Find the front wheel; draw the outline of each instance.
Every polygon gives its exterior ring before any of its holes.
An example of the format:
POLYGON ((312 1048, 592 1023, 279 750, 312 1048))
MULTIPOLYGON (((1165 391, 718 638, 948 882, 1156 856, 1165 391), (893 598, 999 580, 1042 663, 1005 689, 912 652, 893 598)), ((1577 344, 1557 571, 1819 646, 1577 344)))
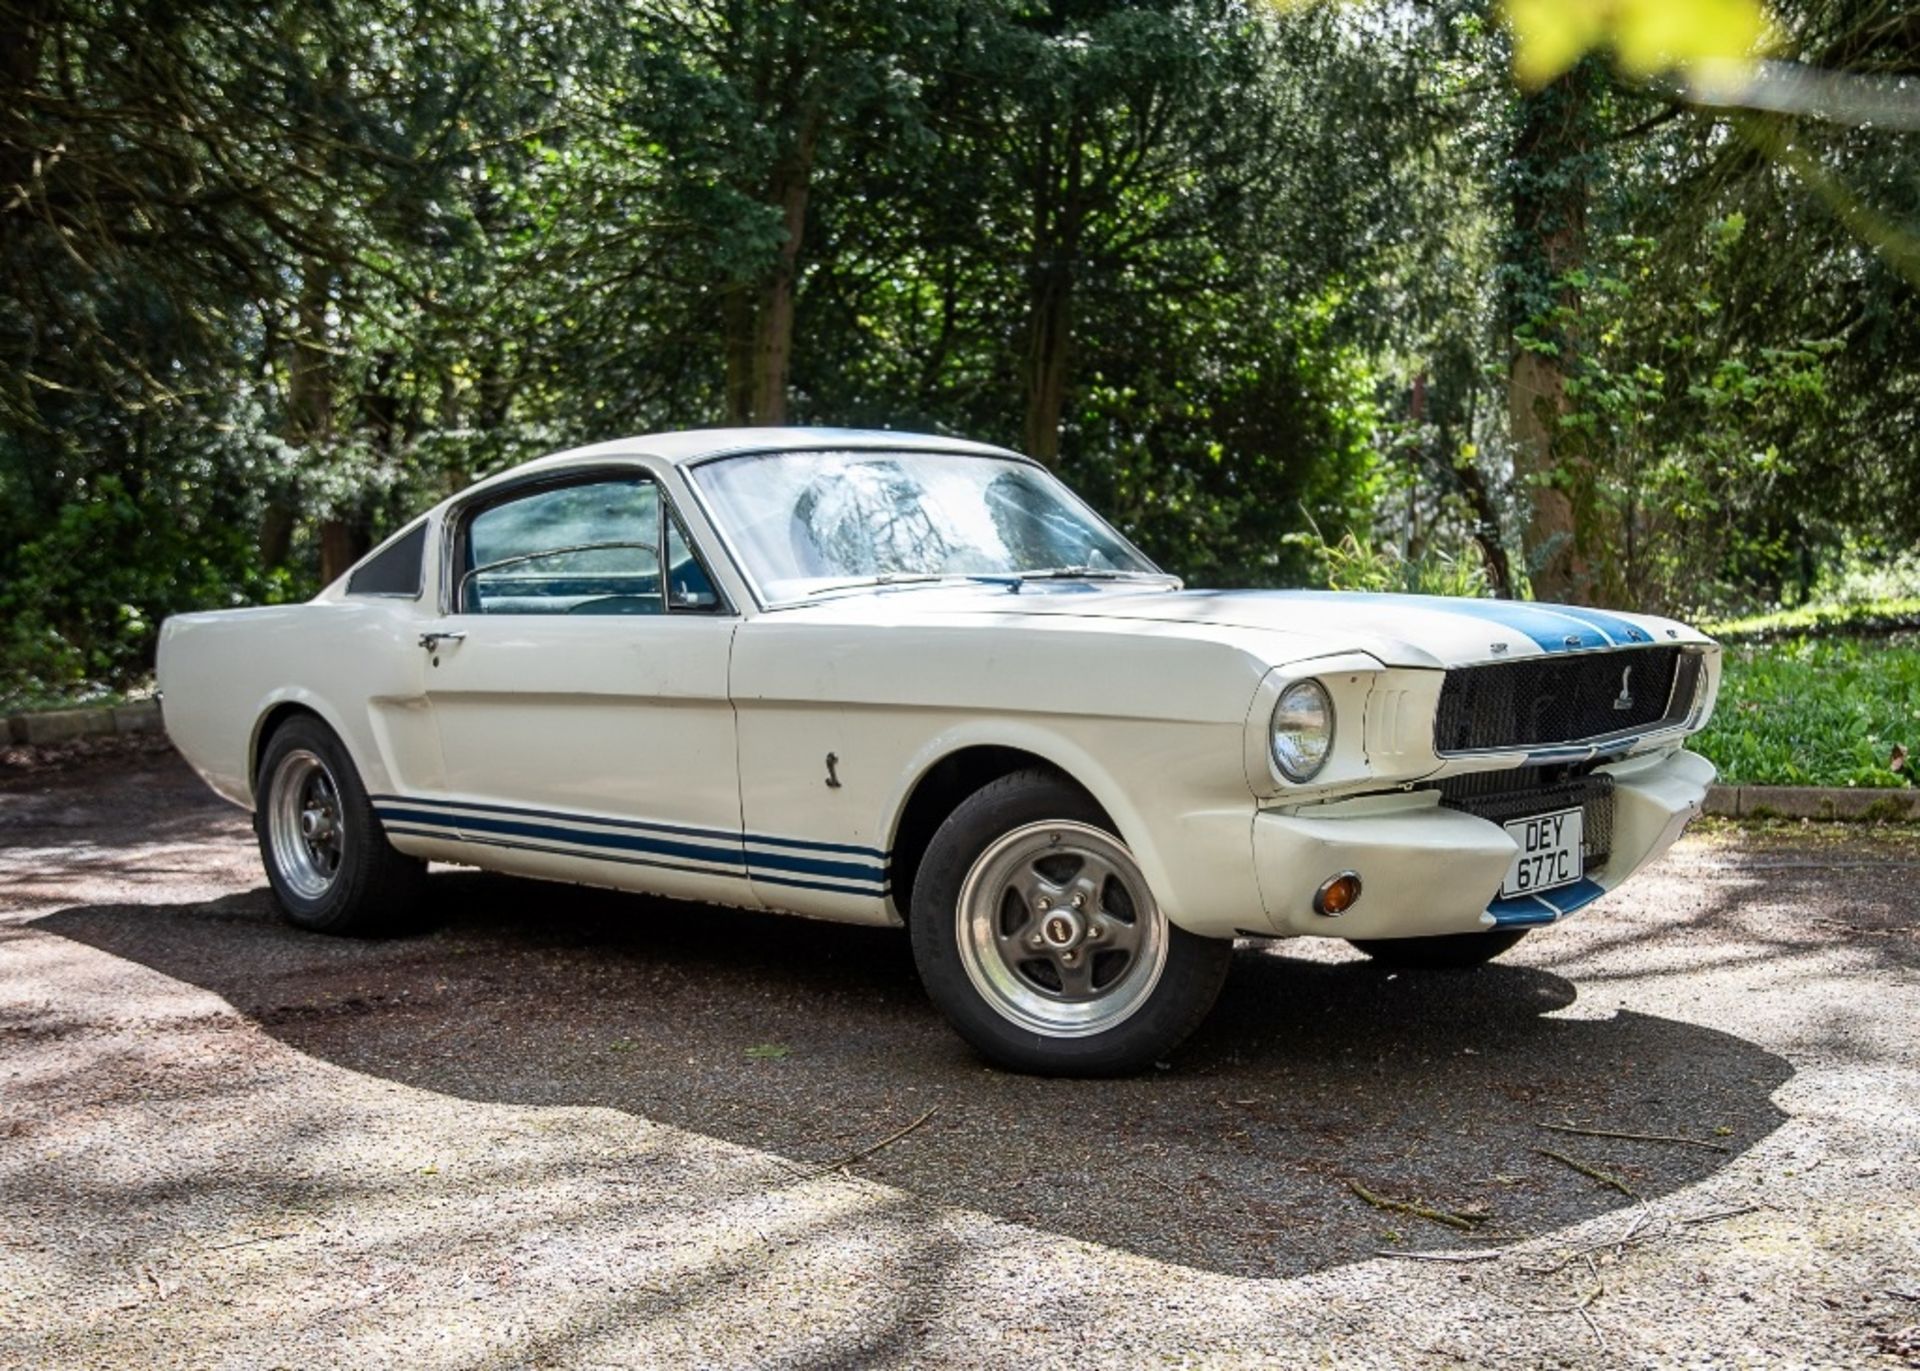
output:
POLYGON ((315 717, 297 717, 275 731, 262 753, 257 777, 255 825, 270 886, 290 922, 314 931, 355 934, 390 930, 408 917, 423 891, 426 863, 392 848, 346 750, 335 734, 315 717))
POLYGON ((1527 933, 1527 929, 1507 929, 1483 932, 1394 939, 1349 939, 1351 945, 1382 965, 1400 969, 1433 969, 1464 970, 1484 965, 1517 945, 1527 933))
POLYGON ((1138 1070, 1170 1054, 1197 1026, 1216 1000, 1231 960, 1231 942, 1200 938, 1172 925, 1155 900, 1137 863, 1092 799, 1058 774, 1028 770, 996 780, 962 803, 936 833, 921 866, 912 901, 911 924, 915 960, 930 996, 965 1040, 990 1061, 1012 1069, 1052 1075, 1114 1075, 1138 1070))

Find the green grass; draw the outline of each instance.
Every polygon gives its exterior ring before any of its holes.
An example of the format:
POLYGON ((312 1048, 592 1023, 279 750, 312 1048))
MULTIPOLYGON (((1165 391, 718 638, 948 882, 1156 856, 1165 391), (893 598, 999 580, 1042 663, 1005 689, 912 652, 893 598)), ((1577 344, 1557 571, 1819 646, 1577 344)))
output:
POLYGON ((1800 635, 1811 632, 1882 634, 1898 629, 1920 628, 1920 598, 1903 598, 1854 603, 1821 604, 1751 616, 1703 623, 1702 627, 1724 643, 1766 640, 1800 635))
POLYGON ((1723 784, 1907 787, 1920 760, 1920 643, 1908 638, 1796 638, 1726 647, 1723 684, 1714 720, 1692 745, 1719 766, 1723 784), (1897 744, 1914 754, 1898 772, 1889 765, 1897 744))

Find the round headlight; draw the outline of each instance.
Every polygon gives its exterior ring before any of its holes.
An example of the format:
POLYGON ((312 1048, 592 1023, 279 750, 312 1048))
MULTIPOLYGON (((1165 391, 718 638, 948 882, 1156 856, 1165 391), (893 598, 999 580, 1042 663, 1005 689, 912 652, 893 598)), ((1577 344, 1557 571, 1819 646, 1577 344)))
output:
POLYGON ((1297 783, 1307 782, 1321 770, 1330 751, 1334 733, 1334 713, 1332 701, 1324 687, 1317 680, 1307 679, 1292 683, 1280 695, 1271 716, 1271 749, 1273 758, 1285 778, 1297 783))

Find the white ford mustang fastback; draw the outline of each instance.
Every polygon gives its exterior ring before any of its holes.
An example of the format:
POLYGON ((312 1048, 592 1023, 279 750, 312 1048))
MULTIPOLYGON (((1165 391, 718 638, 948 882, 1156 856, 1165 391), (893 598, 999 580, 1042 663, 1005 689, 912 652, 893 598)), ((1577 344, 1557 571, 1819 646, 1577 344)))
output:
POLYGON ((1699 632, 1663 619, 1551 605, 1406 596, 1183 590, 1042 468, 1012 452, 952 439, 832 429, 687 432, 606 443, 537 461, 481 482, 407 526, 308 604, 182 615, 164 625, 158 670, 170 737, 217 792, 252 810, 272 891, 295 924, 332 932, 377 930, 418 896, 428 861, 879 925, 906 923, 925 987, 963 1037, 996 1063, 1055 1074, 1125 1072, 1166 1055, 1198 1024, 1218 994, 1236 936, 1338 935, 1385 962, 1472 967, 1596 899, 1666 850, 1700 808, 1713 767, 1681 745, 1708 720, 1719 681, 1718 649, 1699 632))

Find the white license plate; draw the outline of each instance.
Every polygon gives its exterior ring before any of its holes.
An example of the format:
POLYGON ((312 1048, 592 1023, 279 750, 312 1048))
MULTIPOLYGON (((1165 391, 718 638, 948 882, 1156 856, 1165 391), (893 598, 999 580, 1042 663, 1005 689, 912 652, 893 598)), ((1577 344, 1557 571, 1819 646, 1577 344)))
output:
POLYGON ((1583 811, 1577 807, 1505 823, 1505 830, 1519 848, 1500 891, 1503 897, 1524 895, 1572 884, 1583 877, 1583 811))

